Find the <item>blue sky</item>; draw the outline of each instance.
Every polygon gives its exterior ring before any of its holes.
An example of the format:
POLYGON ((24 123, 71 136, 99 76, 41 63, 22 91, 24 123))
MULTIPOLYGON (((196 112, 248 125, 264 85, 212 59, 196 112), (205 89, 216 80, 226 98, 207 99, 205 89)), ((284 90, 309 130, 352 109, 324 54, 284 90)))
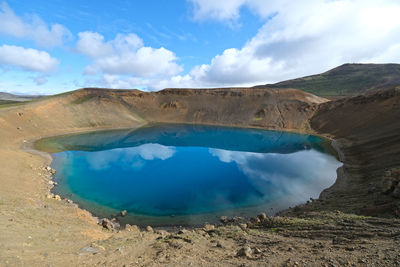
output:
POLYGON ((295 2, 287 0, 276 1, 246 0, 217 1, 213 0, 139 1, 80 1, 0 0, 0 91, 26 93, 42 93, 49 94, 72 90, 83 87, 138 88, 145 90, 157 90, 168 87, 199 87, 248 86, 272 82, 317 73, 347 62, 400 63, 400 5, 397 1, 361 0, 300 0, 295 2))

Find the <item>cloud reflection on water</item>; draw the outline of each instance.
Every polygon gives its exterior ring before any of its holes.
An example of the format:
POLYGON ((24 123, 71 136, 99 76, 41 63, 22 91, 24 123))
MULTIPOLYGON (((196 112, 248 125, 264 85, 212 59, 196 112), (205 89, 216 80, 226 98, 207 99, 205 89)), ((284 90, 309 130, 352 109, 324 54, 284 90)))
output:
POLYGON ((277 206, 286 206, 305 201, 310 197, 317 198, 322 190, 332 185, 335 179, 333 175, 341 164, 330 155, 324 154, 314 150, 305 150, 290 154, 259 153, 232 151, 217 149, 209 149, 210 154, 216 157, 223 162, 230 163, 234 162, 237 166, 249 179, 253 186, 270 200, 281 199, 280 204, 274 204, 276 208, 280 209, 277 206))
POLYGON ((110 168, 113 163, 119 162, 124 163, 120 166, 130 166, 138 169, 142 167, 145 163, 147 161, 156 159, 165 160, 172 157, 176 151, 174 147, 169 147, 158 144, 150 143, 135 147, 125 148, 121 148, 104 151, 95 152, 91 152, 90 156, 86 156, 87 161, 90 166, 92 170, 104 170, 110 168))

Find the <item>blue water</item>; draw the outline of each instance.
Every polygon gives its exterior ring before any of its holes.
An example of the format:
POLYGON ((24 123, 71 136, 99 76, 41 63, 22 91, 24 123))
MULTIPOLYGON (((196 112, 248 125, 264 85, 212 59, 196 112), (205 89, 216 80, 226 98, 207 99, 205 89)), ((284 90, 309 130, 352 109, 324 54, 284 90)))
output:
POLYGON ((57 171, 55 192, 71 199, 98 216, 109 216, 123 210, 128 210, 128 216, 123 218, 125 223, 144 225, 190 225, 216 221, 222 215, 252 216, 261 211, 272 213, 306 201, 311 197, 317 198, 321 191, 334 183, 336 176, 336 170, 341 164, 330 153, 330 148, 323 139, 315 136, 270 131, 208 126, 170 125, 156 125, 136 130, 109 131, 52 138, 42 141, 54 152, 52 165, 57 171))

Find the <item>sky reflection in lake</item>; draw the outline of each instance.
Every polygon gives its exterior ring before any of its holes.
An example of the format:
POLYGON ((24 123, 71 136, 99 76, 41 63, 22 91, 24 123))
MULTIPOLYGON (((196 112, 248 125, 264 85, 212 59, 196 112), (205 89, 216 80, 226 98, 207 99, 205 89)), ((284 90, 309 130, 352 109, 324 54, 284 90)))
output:
POLYGON ((180 223, 192 224, 190 216, 202 216, 203 220, 211 221, 222 214, 254 215, 258 211, 274 212, 305 201, 311 197, 316 198, 323 189, 332 185, 336 177, 336 169, 341 165, 334 157, 324 151, 323 139, 312 136, 266 131, 216 127, 192 127, 185 125, 160 125, 140 131, 96 133, 95 139, 88 134, 49 140, 53 147, 68 147, 67 151, 54 153, 53 167, 57 168, 57 179, 59 183, 55 191, 76 201, 96 214, 106 215, 112 212, 127 210, 129 215, 125 220, 135 223, 172 224, 179 218, 180 223), (73 149, 74 141, 78 149, 73 149))

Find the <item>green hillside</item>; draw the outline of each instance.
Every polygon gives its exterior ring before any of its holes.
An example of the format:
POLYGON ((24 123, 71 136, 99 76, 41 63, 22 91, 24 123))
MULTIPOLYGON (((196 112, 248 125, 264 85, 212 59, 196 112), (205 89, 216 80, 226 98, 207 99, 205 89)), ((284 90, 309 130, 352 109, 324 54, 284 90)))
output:
POLYGON ((400 64, 345 64, 321 74, 309 76, 281 82, 274 84, 261 85, 255 87, 276 88, 296 88, 320 96, 330 96, 353 95, 367 92, 367 91, 392 85, 400 84, 400 64))

